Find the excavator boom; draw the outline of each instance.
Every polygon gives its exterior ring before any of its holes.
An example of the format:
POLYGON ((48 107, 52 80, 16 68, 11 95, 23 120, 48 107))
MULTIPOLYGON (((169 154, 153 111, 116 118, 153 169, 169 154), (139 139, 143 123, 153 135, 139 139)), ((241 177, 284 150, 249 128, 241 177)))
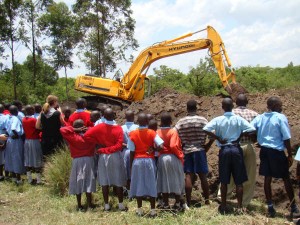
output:
POLYGON ((214 28, 209 25, 207 28, 193 33, 189 33, 179 37, 152 45, 141 52, 132 64, 127 73, 122 78, 120 81, 105 78, 86 75, 79 75, 76 80, 75 87, 76 90, 92 94, 129 102, 141 100, 144 96, 145 79, 147 79, 146 74, 151 64, 159 59, 204 49, 208 49, 217 71, 221 82, 226 91, 231 95, 236 95, 236 89, 239 92, 246 92, 236 81, 234 72, 231 68, 231 64, 223 42, 220 36, 214 28), (207 38, 203 39, 183 40, 203 31, 207 31, 207 38), (226 72, 226 68, 231 71, 227 74, 226 72))

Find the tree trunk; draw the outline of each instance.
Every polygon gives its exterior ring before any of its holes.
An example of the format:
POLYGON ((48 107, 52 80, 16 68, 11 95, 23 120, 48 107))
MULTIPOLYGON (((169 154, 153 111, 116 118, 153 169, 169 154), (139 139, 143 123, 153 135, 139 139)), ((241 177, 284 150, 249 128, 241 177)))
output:
POLYGON ((97 46, 98 44, 97 49, 98 54, 97 59, 97 64, 99 65, 97 65, 99 73, 99 76, 102 76, 103 73, 101 63, 101 51, 100 34, 100 27, 99 20, 100 22, 99 9, 99 0, 96 0, 97 19, 97 46))
MULTIPOLYGON (((103 77, 106 77, 105 62, 105 45, 104 47, 105 39, 105 33, 104 26, 106 18, 105 17, 105 13, 103 10, 101 13, 101 20, 102 24, 101 28, 102 34, 102 40, 101 44, 102 52, 102 63, 103 77)), ((103 5, 103 1, 101 1, 102 3, 103 5)))
POLYGON ((10 17, 10 34, 11 50, 11 58, 12 64, 12 68, 11 72, 12 70, 13 81, 13 85, 14 99, 17 100, 17 96, 16 81, 15 67, 14 54, 14 45, 13 28, 13 18, 10 17))
POLYGON ((67 67, 65 66, 64 66, 65 74, 65 79, 66 93, 66 97, 68 102, 69 100, 69 94, 68 91, 69 93, 68 86, 67 71, 67 67))
POLYGON ((32 15, 31 21, 32 31, 31 29, 32 33, 32 47, 33 51, 32 49, 33 63, 33 88, 37 87, 36 86, 36 75, 37 71, 36 60, 36 51, 35 40, 34 23, 34 17, 33 12, 34 14, 33 9, 34 9, 32 6, 31 11, 31 17, 32 15))

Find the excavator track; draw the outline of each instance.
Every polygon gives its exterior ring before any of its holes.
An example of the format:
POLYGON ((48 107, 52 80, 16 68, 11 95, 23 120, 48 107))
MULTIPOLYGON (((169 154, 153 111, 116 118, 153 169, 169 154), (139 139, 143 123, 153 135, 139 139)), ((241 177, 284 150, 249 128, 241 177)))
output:
POLYGON ((118 99, 102 96, 83 96, 84 100, 85 98, 87 102, 87 109, 90 110, 99 110, 101 105, 103 104, 107 104, 108 105, 115 110, 120 111, 118 110, 122 111, 122 110, 127 108, 131 103, 132 102, 123 101, 118 99))

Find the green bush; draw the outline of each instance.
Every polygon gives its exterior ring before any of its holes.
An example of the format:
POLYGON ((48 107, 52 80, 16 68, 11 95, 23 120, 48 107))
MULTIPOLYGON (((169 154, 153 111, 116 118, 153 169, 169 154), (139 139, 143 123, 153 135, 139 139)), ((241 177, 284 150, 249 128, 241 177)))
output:
POLYGON ((44 176, 46 180, 47 185, 49 185, 51 193, 52 193, 59 196, 64 196, 68 194, 69 182, 69 178, 71 170, 72 162, 72 158, 71 158, 69 149, 67 145, 63 145, 63 146, 57 149, 56 153, 50 156, 47 160, 44 171, 44 176))

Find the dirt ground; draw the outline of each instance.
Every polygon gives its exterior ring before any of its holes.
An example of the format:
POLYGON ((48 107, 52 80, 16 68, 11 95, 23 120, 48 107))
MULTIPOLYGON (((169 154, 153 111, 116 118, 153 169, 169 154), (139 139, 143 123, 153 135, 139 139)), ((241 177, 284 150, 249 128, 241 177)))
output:
MULTIPOLYGON (((158 122, 160 115, 164 110, 172 114, 173 120, 173 124, 186 115, 186 102, 190 99, 195 99, 198 103, 198 113, 209 120, 223 113, 221 106, 222 96, 207 96, 199 97, 192 95, 179 93, 173 90, 167 89, 163 89, 152 96, 142 101, 136 102, 131 104, 128 109, 133 110, 137 114, 140 112, 152 113, 158 122)), ((248 95, 249 103, 248 108, 252 109, 260 113, 266 112, 266 101, 270 96, 275 95, 280 97, 283 103, 283 112, 289 120, 292 134, 292 146, 300 146, 300 90, 296 88, 292 89, 280 90, 272 90, 266 93, 250 94, 248 95)), ((215 196, 218 185, 218 147, 213 147, 208 154, 208 159, 210 171, 209 176, 209 181, 211 193, 215 196)), ((288 207, 288 200, 281 180, 274 180, 272 185, 274 200, 278 208, 279 207, 284 208, 288 207)), ((257 175, 256 189, 254 198, 265 199, 263 187, 263 177, 257 175)), ((290 170, 293 183, 297 188, 296 181, 296 163, 295 161, 290 170)), ((124 123, 124 111, 122 111, 117 113, 117 121, 120 125, 124 123)), ((259 163, 259 149, 257 149, 257 170, 259 163)))

